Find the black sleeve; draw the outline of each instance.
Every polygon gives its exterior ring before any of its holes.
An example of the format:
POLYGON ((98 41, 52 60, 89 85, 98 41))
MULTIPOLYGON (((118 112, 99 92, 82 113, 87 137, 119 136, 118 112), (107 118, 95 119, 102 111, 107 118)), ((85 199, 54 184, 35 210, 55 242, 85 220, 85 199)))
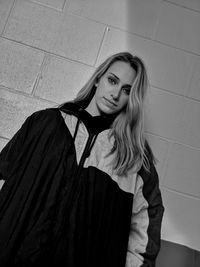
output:
POLYGON ((159 180, 157 172, 151 157, 150 164, 150 169, 148 173, 143 167, 140 171, 137 176, 136 187, 134 196, 133 209, 130 232, 128 248, 127 255, 126 267, 155 267, 156 258, 160 249, 161 233, 161 226, 164 210, 164 208, 161 193, 159 186, 159 180))
POLYGON ((20 129, 16 132, 12 138, 6 145, 2 150, 0 154, 0 180, 7 180, 10 167, 11 167, 12 162, 18 160, 18 156, 20 155, 20 151, 22 150, 23 145, 29 134, 34 115, 33 113, 32 115, 28 117, 22 125, 20 129))

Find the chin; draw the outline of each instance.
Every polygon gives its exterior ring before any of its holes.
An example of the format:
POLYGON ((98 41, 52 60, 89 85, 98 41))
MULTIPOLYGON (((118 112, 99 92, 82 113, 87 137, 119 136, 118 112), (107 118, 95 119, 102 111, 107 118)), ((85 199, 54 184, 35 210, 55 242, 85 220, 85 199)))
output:
POLYGON ((107 108, 103 108, 105 109, 101 109, 101 112, 108 115, 112 115, 118 112, 115 111, 107 108))
POLYGON ((103 103, 99 103, 98 108, 101 114, 104 113, 102 114, 113 115, 119 113, 119 110, 115 110, 115 108, 112 108, 108 106, 103 103))

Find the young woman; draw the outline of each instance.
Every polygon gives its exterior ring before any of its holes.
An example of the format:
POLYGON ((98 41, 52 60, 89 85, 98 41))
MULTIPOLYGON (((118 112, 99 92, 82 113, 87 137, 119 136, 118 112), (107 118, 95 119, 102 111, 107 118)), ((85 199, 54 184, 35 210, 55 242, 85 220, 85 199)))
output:
POLYGON ((94 267, 120 267, 155 266, 155 260, 160 248, 160 235, 161 223, 164 210, 153 155, 149 146, 144 137, 143 124, 143 103, 148 85, 146 70, 142 61, 137 57, 127 52, 123 52, 111 56, 100 65, 72 102, 65 103, 58 107, 38 111, 29 116, 20 129, 2 151, 0 155, 0 176, 5 182, 0 193, 0 266, 27 266, 57 266, 77 267, 81 266, 94 267))

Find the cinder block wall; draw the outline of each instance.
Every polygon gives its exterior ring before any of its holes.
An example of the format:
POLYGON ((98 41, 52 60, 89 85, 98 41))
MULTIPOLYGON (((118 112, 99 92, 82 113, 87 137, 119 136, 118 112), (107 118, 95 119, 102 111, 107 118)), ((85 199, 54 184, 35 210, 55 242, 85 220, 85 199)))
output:
POLYGON ((200 9, 200 0, 174 0, 170 1, 156 0, 28 0, 0 0, 0 147, 2 148, 19 128, 27 116, 37 110, 57 105, 74 97, 77 92, 98 64, 109 55, 115 52, 126 50, 142 57, 148 69, 151 86, 146 103, 146 134, 158 160, 157 169, 159 173, 165 209, 162 232, 162 239, 181 244, 200 251, 200 128, 200 9))

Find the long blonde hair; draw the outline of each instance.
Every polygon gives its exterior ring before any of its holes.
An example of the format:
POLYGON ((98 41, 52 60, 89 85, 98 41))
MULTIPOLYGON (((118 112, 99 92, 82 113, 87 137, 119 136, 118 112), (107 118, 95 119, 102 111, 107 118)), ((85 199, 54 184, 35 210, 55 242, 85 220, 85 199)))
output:
MULTIPOLYGON (((144 100, 149 83, 145 66, 142 60, 138 57, 133 55, 128 52, 120 52, 109 57, 98 67, 91 77, 79 92, 73 102, 76 103, 84 103, 84 109, 89 104, 95 93, 96 89, 95 83, 99 80, 113 63, 117 61, 122 61, 128 63, 137 73, 131 88, 127 105, 115 118, 111 128, 109 137, 114 137, 114 145, 109 154, 114 154, 113 166, 115 171, 119 176, 126 175, 129 170, 136 172, 143 166, 148 172, 149 168, 149 163, 147 155, 146 142, 144 135, 144 100)), ((154 156, 150 150, 152 158, 154 156)))

